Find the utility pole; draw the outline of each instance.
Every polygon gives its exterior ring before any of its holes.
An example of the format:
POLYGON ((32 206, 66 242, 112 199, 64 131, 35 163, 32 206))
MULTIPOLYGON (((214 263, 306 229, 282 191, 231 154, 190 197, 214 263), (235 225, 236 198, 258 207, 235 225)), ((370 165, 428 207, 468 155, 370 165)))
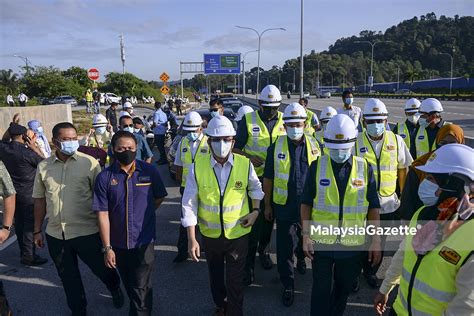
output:
POLYGON ((304 98, 304 69, 303 50, 303 25, 304 9, 304 5, 303 0, 301 0, 301 22, 300 41, 300 98, 304 98))

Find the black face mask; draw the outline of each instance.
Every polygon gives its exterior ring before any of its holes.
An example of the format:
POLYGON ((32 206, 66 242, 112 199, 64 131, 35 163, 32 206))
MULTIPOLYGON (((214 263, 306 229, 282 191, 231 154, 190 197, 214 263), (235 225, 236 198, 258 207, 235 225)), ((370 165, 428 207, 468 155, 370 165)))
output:
POLYGON ((278 111, 278 107, 263 107, 262 110, 263 115, 265 119, 271 119, 277 115, 278 111))
POLYGON ((135 160, 136 156, 136 151, 135 151, 125 150, 127 151, 120 152, 116 152, 114 153, 114 157, 123 165, 128 165, 132 163, 135 160))

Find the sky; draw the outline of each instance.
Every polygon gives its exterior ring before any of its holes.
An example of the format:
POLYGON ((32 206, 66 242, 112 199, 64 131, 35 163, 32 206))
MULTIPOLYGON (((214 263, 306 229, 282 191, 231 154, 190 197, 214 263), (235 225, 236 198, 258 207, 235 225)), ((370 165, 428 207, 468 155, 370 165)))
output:
MULTIPOLYGON (((282 66, 285 60, 299 56, 300 30, 300 0, 174 0, 169 1, 155 0, 0 0, 0 69, 11 69, 21 73, 24 62, 14 55, 27 56, 32 65, 53 66, 65 69, 74 66, 99 69, 102 79, 105 74, 112 71, 122 72, 120 54, 119 35, 123 33, 125 40, 126 70, 145 80, 159 80, 159 75, 165 70, 173 80, 179 79, 179 61, 202 62, 204 53, 226 53, 230 51, 246 52, 257 49, 258 37, 253 31, 235 28, 236 25, 251 27, 261 31, 267 28, 285 28, 287 31, 269 31, 261 37, 261 67, 267 69, 274 65, 282 66)), ((304 53, 324 51, 338 38, 358 35, 361 30, 382 31, 407 19, 433 12, 437 15, 458 16, 474 15, 474 0, 361 0, 357 1, 341 0, 304 0, 304 53)), ((246 58, 246 70, 257 65, 257 53, 249 53, 246 58)))

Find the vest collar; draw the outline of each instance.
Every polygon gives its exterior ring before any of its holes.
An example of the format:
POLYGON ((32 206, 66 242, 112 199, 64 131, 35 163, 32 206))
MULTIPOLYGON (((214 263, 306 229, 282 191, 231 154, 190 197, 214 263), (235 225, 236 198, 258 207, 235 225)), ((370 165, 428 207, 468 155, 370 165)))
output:
MULTIPOLYGON (((233 153, 231 152, 227 160, 224 164, 224 166, 228 164, 230 164, 232 167, 234 164, 233 153)), ((211 164, 214 169, 215 165, 219 164, 214 158, 211 152, 211 156, 210 158, 211 164)))

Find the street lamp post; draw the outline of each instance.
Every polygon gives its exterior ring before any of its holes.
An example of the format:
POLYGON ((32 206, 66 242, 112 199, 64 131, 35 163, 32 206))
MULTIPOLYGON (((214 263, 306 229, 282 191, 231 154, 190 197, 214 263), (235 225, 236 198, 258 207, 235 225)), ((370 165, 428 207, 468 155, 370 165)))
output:
POLYGON ((257 34, 258 38, 258 52, 257 71, 257 87, 256 98, 258 98, 259 91, 259 87, 260 67, 260 58, 261 38, 265 32, 273 30, 281 30, 286 31, 286 29, 284 28, 270 28, 266 29, 261 32, 258 32, 256 29, 248 27, 240 26, 235 26, 238 28, 251 30, 255 32, 257 34))
POLYGON ((17 57, 21 59, 25 62, 26 73, 29 75, 29 66, 28 64, 30 63, 28 59, 28 57, 22 56, 16 54, 14 55, 13 56, 13 57, 17 57))
MULTIPOLYGON (((452 92, 452 88, 453 72, 453 56, 451 54, 447 53, 442 53, 439 55, 447 55, 449 56, 451 60, 451 64, 450 79, 450 95, 452 92)), ((453 47, 453 49, 453 54, 455 51, 453 47)))
POLYGON ((389 40, 387 41, 376 41, 372 42, 368 41, 356 41, 353 43, 369 43, 367 44, 371 45, 371 59, 370 74, 371 80, 369 83, 370 88, 372 88, 373 84, 373 64, 374 48, 377 43, 381 43, 385 42, 385 43, 389 42, 393 42, 389 40))
POLYGON ((397 65, 397 92, 399 89, 399 82, 400 78, 399 80, 400 76, 400 68, 398 64, 397 65))
POLYGON ((301 22, 300 41, 300 98, 304 97, 304 69, 303 50, 303 17, 304 9, 303 0, 301 0, 301 22))

